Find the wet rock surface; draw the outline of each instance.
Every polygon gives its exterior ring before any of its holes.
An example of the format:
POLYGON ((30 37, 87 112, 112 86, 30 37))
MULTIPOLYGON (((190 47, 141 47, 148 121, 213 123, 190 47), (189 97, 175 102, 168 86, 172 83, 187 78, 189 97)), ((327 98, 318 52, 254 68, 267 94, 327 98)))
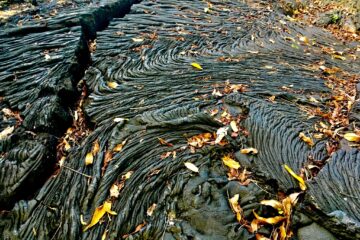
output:
POLYGON ((0 131, 13 126, 13 131, 0 139, 0 234, 6 239, 100 239, 106 232, 106 239, 151 239, 254 239, 255 235, 238 224, 227 199, 237 194, 245 216, 250 218, 261 200, 272 198, 277 191, 292 192, 298 190, 298 184, 283 168, 284 163, 297 172, 311 161, 325 163, 317 177, 311 180, 302 211, 310 218, 299 220, 297 238, 305 239, 316 234, 317 239, 335 239, 327 230, 344 239, 350 239, 360 233, 359 169, 358 150, 350 146, 350 150, 339 150, 330 157, 327 151, 327 138, 315 140, 312 147, 298 137, 300 132, 315 133, 313 126, 319 117, 309 118, 302 110, 307 107, 326 108, 331 89, 318 77, 321 71, 312 67, 315 63, 325 60, 327 66, 335 66, 351 73, 359 73, 360 61, 347 59, 342 61, 322 52, 320 47, 332 45, 339 51, 346 51, 348 47, 320 28, 302 25, 285 19, 283 13, 269 9, 267 1, 210 1, 212 5, 199 1, 118 1, 70 1, 58 8, 47 2, 38 1, 32 9, 42 17, 39 21, 31 17, 31 12, 11 17, 0 28, 0 107, 7 110, 0 112, 0 131), (210 145, 194 150, 188 147, 188 138, 199 134, 216 132, 223 125, 218 120, 223 110, 241 118, 240 124, 248 133, 233 137, 226 135, 227 145, 210 145), (88 96, 81 107, 85 113, 90 133, 69 148, 59 169, 56 164, 58 140, 78 117, 75 105, 81 94, 78 84, 85 84, 88 96), (242 166, 249 168, 260 181, 243 186, 228 179, 221 157, 232 151, 242 166), (112 210, 117 213, 86 231, 83 225, 89 223, 96 208, 107 200, 112 200, 112 210), (239 153, 240 148, 255 147, 260 152, 253 156, 239 153), (110 190, 114 184, 121 186, 119 197, 110 196, 110 190), (200 169, 198 174, 184 167, 185 162, 192 162, 200 169), (97 142, 99 148, 92 156, 92 164, 85 164, 88 154, 92 152, 97 142), (314 39, 314 44, 302 44, 298 36, 314 39), (247 91, 238 91, 231 88, 240 84, 247 91), (193 63, 201 64, 202 71, 193 67, 193 63), (149 214, 150 206, 157 207, 149 214), (20 18, 23 26, 17 26, 20 18))

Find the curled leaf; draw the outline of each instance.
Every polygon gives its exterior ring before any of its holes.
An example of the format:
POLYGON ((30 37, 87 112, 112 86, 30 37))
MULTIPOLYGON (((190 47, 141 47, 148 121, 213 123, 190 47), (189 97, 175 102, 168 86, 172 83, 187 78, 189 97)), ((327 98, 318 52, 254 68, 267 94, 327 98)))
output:
POLYGON ((254 148, 244 148, 246 149, 242 149, 239 151, 243 154, 257 154, 258 152, 258 150, 254 148))
POLYGON ((299 183, 300 189, 304 191, 304 189, 305 191, 307 187, 306 186, 304 179, 302 178, 293 171, 290 167, 285 164, 284 165, 284 169, 285 167, 286 171, 288 171, 290 175, 294 177, 299 183))
POLYGON ((242 210, 238 202, 239 200, 239 194, 235 194, 232 198, 229 199, 229 202, 232 209, 236 214, 236 219, 237 217, 238 222, 240 222, 242 218, 241 214, 242 212, 242 210))
POLYGON ((260 221, 261 223, 265 223, 273 225, 278 223, 286 219, 287 218, 282 216, 278 216, 267 218, 266 218, 259 216, 253 209, 253 213, 256 219, 260 221))
POLYGON ((100 220, 105 214, 106 213, 113 215, 116 215, 117 213, 111 210, 111 207, 112 203, 107 201, 101 206, 97 207, 94 213, 91 221, 90 224, 85 227, 83 231, 85 232, 87 230, 97 224, 100 220))
POLYGON ((192 61, 191 66, 199 70, 203 70, 202 66, 198 63, 194 62, 193 63, 192 61))
POLYGON ((360 142, 360 136, 355 133, 346 133, 344 136, 345 139, 351 142, 360 142))
POLYGON ((187 162, 184 163, 185 167, 194 172, 198 172, 197 173, 199 172, 198 166, 197 168, 193 163, 187 162))
POLYGON ((264 205, 270 206, 274 208, 279 210, 280 208, 280 211, 283 207, 283 204, 276 200, 270 199, 272 200, 262 200, 260 203, 264 205))
POLYGON ((240 168, 240 164, 236 161, 235 160, 228 156, 223 156, 222 159, 223 163, 227 166, 234 169, 238 169, 240 168))

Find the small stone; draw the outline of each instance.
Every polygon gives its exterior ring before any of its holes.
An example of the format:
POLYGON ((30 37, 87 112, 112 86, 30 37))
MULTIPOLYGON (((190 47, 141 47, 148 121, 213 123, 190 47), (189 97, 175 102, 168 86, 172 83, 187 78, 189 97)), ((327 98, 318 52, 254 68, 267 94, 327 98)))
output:
POLYGON ((328 231, 322 227, 315 223, 312 223, 312 224, 305 227, 300 228, 298 231, 298 239, 301 240, 310 240, 308 239, 315 240, 336 240, 336 238, 328 231))

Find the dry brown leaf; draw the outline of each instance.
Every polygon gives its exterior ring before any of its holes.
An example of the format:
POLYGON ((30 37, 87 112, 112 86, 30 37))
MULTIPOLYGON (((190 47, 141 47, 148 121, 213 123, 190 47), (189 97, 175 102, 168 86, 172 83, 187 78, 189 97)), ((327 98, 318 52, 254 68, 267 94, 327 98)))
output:
POLYGON ((91 152, 87 153, 87 154, 85 158, 85 164, 86 166, 89 165, 93 164, 93 160, 94 160, 92 152, 91 152))
POLYGON ((108 201, 105 201, 103 205, 102 205, 97 208, 96 208, 91 221, 90 224, 85 227, 83 231, 85 232, 87 230, 97 224, 100 220, 105 214, 106 213, 113 215, 116 215, 117 213, 111 210, 111 207, 112 203, 108 201))
POLYGON ((195 164, 188 162, 186 162, 184 163, 185 167, 194 172, 197 172, 198 174, 199 170, 198 167, 194 165, 195 164))
POLYGON ((92 152, 92 153, 94 156, 98 153, 100 149, 99 140, 96 140, 93 145, 92 152))
POLYGON ((159 141, 161 145, 165 145, 171 147, 174 145, 170 143, 169 143, 165 140, 162 138, 158 138, 159 141))
POLYGON ((239 151, 243 154, 257 154, 258 152, 258 150, 254 148, 244 148, 246 149, 242 149, 239 151))
POLYGON ((225 156, 223 156, 222 159, 223 163, 227 166, 234 169, 238 169, 240 168, 240 164, 229 156, 227 155, 225 156))

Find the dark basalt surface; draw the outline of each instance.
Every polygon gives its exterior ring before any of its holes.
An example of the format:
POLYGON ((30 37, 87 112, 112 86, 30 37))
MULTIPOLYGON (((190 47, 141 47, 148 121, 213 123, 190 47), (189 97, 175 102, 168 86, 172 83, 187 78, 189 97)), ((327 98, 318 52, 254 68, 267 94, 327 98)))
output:
POLYGON ((119 239, 135 230, 139 224, 146 223, 141 230, 129 235, 127 239, 250 239, 255 237, 237 223, 228 203, 228 198, 238 193, 245 216, 250 217, 262 199, 275 198, 270 194, 280 189, 288 193, 298 190, 298 184, 282 167, 287 163, 296 173, 311 159, 328 162, 315 179, 310 182, 305 201, 298 210, 305 213, 339 238, 352 239, 360 232, 359 170, 358 149, 340 150, 330 157, 326 150, 326 139, 316 141, 312 148, 300 139, 299 132, 313 133, 317 118, 310 118, 301 110, 304 106, 325 108, 331 91, 319 77, 320 71, 310 67, 323 59, 328 66, 337 66, 351 73, 360 72, 359 60, 339 61, 321 52, 321 46, 331 46, 342 52, 348 48, 322 29, 289 21, 278 11, 267 9, 268 2, 211 1, 211 12, 204 13, 207 3, 200 1, 146 1, 130 6, 139 1, 78 1, 60 7, 54 17, 50 13, 55 7, 41 1, 36 7, 43 18, 40 23, 31 18, 31 13, 14 16, 1 26, 0 43, 0 107, 20 112, 22 121, 0 112, 0 131, 9 126, 15 126, 14 133, 0 140, 0 205, 3 210, 0 215, 0 234, 5 239, 100 239, 106 230, 108 239, 119 239), (89 92, 84 109, 92 131, 82 142, 71 149, 59 171, 55 172, 57 141, 71 125, 75 103, 80 95, 77 85, 83 79, 89 92), (206 132, 215 132, 223 125, 216 120, 225 108, 231 115, 244 117, 241 124, 251 135, 226 136, 229 145, 206 146, 193 152, 187 147, 187 138, 206 132), (117 214, 84 232, 80 215, 88 224, 96 208, 110 197, 109 190, 114 183, 120 182, 128 171, 134 171, 117 198, 112 200, 112 208, 117 214), (222 165, 221 156, 234 151, 239 162, 250 169, 257 178, 263 181, 262 187, 254 183, 244 186, 226 178, 227 169, 222 165), (218 96, 212 94, 214 89, 222 91, 231 84, 247 84, 247 91, 218 96), (97 139, 101 147, 92 165, 86 166, 84 160, 97 139), (111 161, 105 166, 106 154, 126 139, 122 152, 113 152, 111 161), (311 47, 291 41, 301 35, 316 41, 311 47), (256 147, 260 153, 255 156, 243 155, 237 151, 246 147, 256 147), (183 166, 185 162, 192 162, 201 169, 199 173, 193 173, 183 166), (176 157, 160 158, 161 154, 176 151, 176 157), (147 210, 154 202, 157 207, 151 216, 147 215, 147 210), (190 66, 192 62, 200 63, 204 70, 199 71, 190 66), (15 25, 18 18, 27 19, 21 27, 15 25), (89 47, 96 38, 96 51, 92 53, 89 47), (209 111, 216 108, 220 110, 218 115, 210 116, 209 111), (161 145, 159 138, 164 139, 173 146, 161 145), (268 100, 269 96, 276 96, 274 103, 268 100), (316 98, 318 102, 310 101, 310 97, 316 98))

